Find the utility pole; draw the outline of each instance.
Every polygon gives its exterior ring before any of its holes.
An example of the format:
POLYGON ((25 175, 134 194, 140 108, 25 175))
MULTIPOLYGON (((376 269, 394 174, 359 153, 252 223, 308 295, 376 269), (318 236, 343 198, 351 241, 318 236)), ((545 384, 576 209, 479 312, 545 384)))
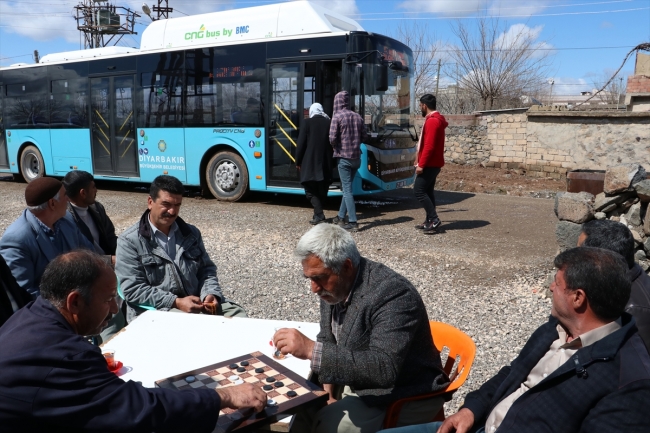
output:
POLYGON ((552 106, 552 96, 554 81, 554 79, 549 79, 548 82, 550 85, 549 102, 549 106, 552 106))
POLYGON ((441 66, 441 59, 439 59, 438 62, 436 80, 436 89, 435 94, 436 98, 438 97, 439 83, 440 72, 441 66))
POLYGON ((619 77, 619 82, 620 82, 618 90, 617 99, 617 110, 618 112, 620 102, 620 98, 622 91, 622 87, 623 77, 619 77))
POLYGON ((40 58, 38 50, 34 50, 34 59, 35 63, 39 63, 40 62, 40 58))
POLYGON ((459 78, 458 63, 456 63, 456 81, 455 98, 455 102, 454 113, 459 115, 458 110, 459 106, 458 95, 459 85, 460 81, 459 78))
POLYGON ((168 7, 168 0, 157 0, 157 6, 154 6, 150 9, 146 3, 143 3, 142 8, 143 12, 153 21, 156 21, 162 19, 168 19, 171 12, 173 12, 173 8, 168 7), (151 15, 152 10, 157 14, 155 17, 151 15))
POLYGON ((84 49, 88 49, 99 48, 117 44, 125 34, 138 34, 134 31, 135 19, 141 16, 128 8, 110 4, 108 0, 83 0, 75 7, 76 11, 77 29, 84 34, 84 49))

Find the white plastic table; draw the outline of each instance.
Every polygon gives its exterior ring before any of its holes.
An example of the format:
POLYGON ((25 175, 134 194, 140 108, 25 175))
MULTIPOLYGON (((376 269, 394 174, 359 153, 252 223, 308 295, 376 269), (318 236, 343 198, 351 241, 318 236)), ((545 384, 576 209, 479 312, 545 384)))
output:
MULTIPOLYGON (((320 325, 316 323, 237 318, 175 312, 147 311, 142 314, 122 331, 104 344, 102 348, 115 350, 115 359, 123 363, 123 367, 117 374, 124 380, 140 381, 144 387, 155 387, 155 381, 188 371, 203 367, 256 351, 272 356, 273 349, 269 343, 276 329, 282 327, 297 328, 308 337, 315 340, 320 325)), ((305 378, 309 376, 310 369, 309 361, 302 360, 290 356, 278 362, 305 378)))

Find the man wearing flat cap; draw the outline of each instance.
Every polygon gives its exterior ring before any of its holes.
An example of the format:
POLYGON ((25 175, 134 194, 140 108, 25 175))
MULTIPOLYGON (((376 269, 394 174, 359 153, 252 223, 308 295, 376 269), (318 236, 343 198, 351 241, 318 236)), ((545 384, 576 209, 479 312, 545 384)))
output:
POLYGON ((75 249, 82 248, 93 250, 93 246, 78 229, 74 223, 64 218, 67 210, 67 198, 65 188, 61 182, 53 178, 45 177, 36 179, 27 185, 25 192, 25 199, 27 207, 18 218, 6 230, 0 241, 0 253, 9 267, 19 286, 30 294, 34 300, 39 294, 39 287, 40 279, 48 263, 61 254, 75 249))

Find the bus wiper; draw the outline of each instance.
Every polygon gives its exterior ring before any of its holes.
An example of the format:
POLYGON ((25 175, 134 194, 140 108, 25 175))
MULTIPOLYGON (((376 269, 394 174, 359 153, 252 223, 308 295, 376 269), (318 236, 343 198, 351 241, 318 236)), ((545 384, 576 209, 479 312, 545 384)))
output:
POLYGON ((409 126, 407 129, 408 132, 410 137, 414 142, 419 141, 419 138, 415 126, 409 126), (411 128, 413 128, 415 134, 414 136, 411 132, 411 128))
POLYGON ((381 139, 388 137, 394 133, 396 131, 400 129, 387 129, 385 128, 378 132, 378 138, 381 139))

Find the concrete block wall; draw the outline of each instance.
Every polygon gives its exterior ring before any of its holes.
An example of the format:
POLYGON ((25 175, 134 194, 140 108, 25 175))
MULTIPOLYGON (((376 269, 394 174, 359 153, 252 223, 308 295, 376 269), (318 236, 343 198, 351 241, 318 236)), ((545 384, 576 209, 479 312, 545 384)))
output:
POLYGON ((527 135, 527 144, 526 157, 523 166, 529 176, 538 177, 548 177, 560 179, 566 176, 567 171, 573 167, 573 163, 570 154, 566 150, 560 149, 548 149, 542 144, 536 135, 527 135))
POLYGON ((521 113, 515 114, 502 114, 482 116, 482 120, 487 126, 487 137, 492 145, 492 151, 487 165, 496 167, 507 168, 519 168, 525 162, 527 142, 526 135, 526 115, 521 113))

